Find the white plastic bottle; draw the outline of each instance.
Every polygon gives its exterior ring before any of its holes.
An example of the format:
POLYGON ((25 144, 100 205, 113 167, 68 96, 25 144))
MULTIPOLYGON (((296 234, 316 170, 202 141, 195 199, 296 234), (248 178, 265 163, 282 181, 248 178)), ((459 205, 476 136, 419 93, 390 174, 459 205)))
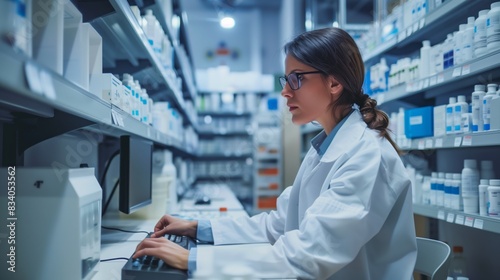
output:
POLYGON ((464 34, 467 27, 467 25, 465 24, 460 24, 459 27, 459 31, 455 33, 454 40, 454 65, 458 65, 463 63, 462 52, 464 34))
POLYGON ((495 2, 491 4, 491 9, 488 13, 486 21, 487 46, 487 50, 490 51, 496 50, 500 48, 500 2, 495 2))
POLYGON ((152 48, 155 46, 155 39, 157 38, 155 32, 157 30, 155 24, 157 20, 153 13, 151 9, 146 9, 145 11, 146 13, 144 17, 143 26, 143 28, 150 44, 152 48))
POLYGON ((459 173, 455 173, 453 174, 452 201, 452 209, 459 211, 463 209, 462 207, 461 200, 462 202, 461 193, 461 174, 459 173))
POLYGON ((439 172, 437 181, 436 204, 438 206, 444 206, 444 191, 445 173, 443 172, 439 172))
POLYGON ((472 110, 473 122, 472 131, 474 132, 483 131, 483 115, 482 111, 483 111, 482 101, 484 97, 485 93, 485 86, 480 84, 474 86, 474 91, 472 94, 472 110))
POLYGON ((400 107, 399 110, 397 117, 397 142, 399 146, 404 146, 406 145, 405 126, 405 115, 404 108, 400 107))
POLYGON ((132 75, 125 73, 124 72, 122 80, 122 84, 130 90, 130 95, 126 94, 124 94, 124 98, 128 98, 129 109, 128 113, 134 117, 135 117, 136 104, 135 101, 135 86, 132 75))
POLYGON ((446 134, 450 134, 454 133, 455 124, 454 123, 454 108, 456 101, 456 97, 450 97, 449 99, 449 103, 450 104, 446 105, 446 113, 445 117, 446 125, 446 134))
POLYGON ((496 179, 491 179, 493 180, 489 180, 488 195, 488 215, 498 217, 500 214, 500 180, 496 179))
POLYGON ((487 86, 488 90, 483 98, 483 125, 484 131, 489 131, 491 127, 490 126, 491 106, 491 100, 498 98, 496 94, 497 84, 488 84, 487 86))
POLYGON ((433 205, 437 205, 437 187, 438 173, 436 172, 432 172, 431 175, 431 181, 430 199, 430 204, 433 205))
POLYGON ((474 48, 474 28, 475 18, 473 17, 468 17, 466 28, 464 31, 462 40, 461 55, 461 59, 462 63, 466 63, 467 62, 473 58, 474 48))
POLYGON ((480 183, 478 187, 479 191, 479 214, 482 216, 487 216, 488 214, 488 194, 489 180, 487 179, 480 179, 480 183))
POLYGON ((453 174, 451 173, 445 173, 444 189, 444 193, 443 206, 447 208, 451 208, 452 202, 453 179, 453 174))
POLYGON ((419 66, 420 78, 421 79, 428 77, 430 74, 430 53, 431 49, 429 40, 425 40, 423 41, 422 42, 422 47, 420 50, 420 62, 419 66))
POLYGON ((447 69, 453 66, 453 51, 454 47, 453 40, 453 35, 451 34, 447 34, 447 37, 443 45, 442 59, 443 63, 443 69, 447 69))
POLYGON ((487 49, 487 45, 486 38, 487 40, 486 31, 486 23, 487 15, 490 9, 487 9, 479 11, 479 15, 477 19, 475 20, 474 31, 474 53, 475 57, 478 57, 486 53, 487 49))
POLYGON ((464 132, 462 121, 462 114, 468 112, 468 102, 467 104, 465 95, 459 95, 458 98, 458 102, 455 103, 453 112, 454 118, 454 131, 455 133, 459 133, 464 132))
POLYGON ((464 167, 461 174, 462 182, 462 195, 464 211, 466 213, 478 213, 479 195, 479 190, 478 188, 480 180, 479 177, 479 172, 477 169, 477 161, 473 159, 464 159, 464 167))

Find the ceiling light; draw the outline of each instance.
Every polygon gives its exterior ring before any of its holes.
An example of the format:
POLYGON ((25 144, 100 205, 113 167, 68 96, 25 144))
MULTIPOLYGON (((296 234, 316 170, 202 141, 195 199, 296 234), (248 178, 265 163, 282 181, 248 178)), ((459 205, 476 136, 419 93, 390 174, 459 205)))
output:
POLYGON ((235 21, 232 17, 226 16, 220 20, 220 24, 222 28, 228 29, 233 28, 235 25, 235 21))

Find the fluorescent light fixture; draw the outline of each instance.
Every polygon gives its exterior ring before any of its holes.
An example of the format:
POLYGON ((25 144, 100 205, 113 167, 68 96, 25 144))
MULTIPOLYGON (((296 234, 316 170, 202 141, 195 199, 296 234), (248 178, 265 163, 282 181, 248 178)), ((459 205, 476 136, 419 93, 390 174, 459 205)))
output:
POLYGON ((339 23, 336 21, 335 20, 332 24, 332 27, 334 27, 338 28, 339 27, 339 23))
POLYGON ((235 25, 235 21, 232 17, 226 16, 220 20, 220 26, 226 29, 230 29, 234 27, 235 25))

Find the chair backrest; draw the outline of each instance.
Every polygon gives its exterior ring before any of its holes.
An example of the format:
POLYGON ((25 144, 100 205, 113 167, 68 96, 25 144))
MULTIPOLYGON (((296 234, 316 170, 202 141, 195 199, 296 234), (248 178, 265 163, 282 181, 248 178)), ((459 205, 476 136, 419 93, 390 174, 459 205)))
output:
POLYGON ((441 241, 425 238, 417 237, 417 248, 418 250, 416 263, 414 271, 423 275, 430 277, 431 280, 446 280, 451 259, 451 249, 449 245, 441 241))

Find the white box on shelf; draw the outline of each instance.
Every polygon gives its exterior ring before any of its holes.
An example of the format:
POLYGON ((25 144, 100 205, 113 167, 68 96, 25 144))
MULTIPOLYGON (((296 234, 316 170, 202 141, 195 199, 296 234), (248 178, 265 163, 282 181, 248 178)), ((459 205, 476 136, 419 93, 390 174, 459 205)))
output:
POLYGON ((434 137, 446 135, 446 121, 445 123, 446 115, 446 105, 442 105, 440 106, 435 106, 433 109, 433 117, 434 133, 434 137))
POLYGON ((55 0, 48 0, 44 1, 33 1, 32 6, 32 44, 33 58, 39 63, 62 75, 63 73, 63 53, 64 5, 65 1, 55 0))
POLYGON ((64 35, 63 40, 64 44, 63 59, 63 76, 67 79, 86 90, 88 90, 89 84, 89 51, 88 38, 85 38, 85 33, 82 21, 82 13, 69 1, 67 1, 64 10, 64 35))
POLYGON ((123 91, 122 82, 112 74, 108 73, 103 73, 99 74, 92 74, 90 78, 90 92, 101 98, 106 101, 124 110, 123 105, 123 91))

